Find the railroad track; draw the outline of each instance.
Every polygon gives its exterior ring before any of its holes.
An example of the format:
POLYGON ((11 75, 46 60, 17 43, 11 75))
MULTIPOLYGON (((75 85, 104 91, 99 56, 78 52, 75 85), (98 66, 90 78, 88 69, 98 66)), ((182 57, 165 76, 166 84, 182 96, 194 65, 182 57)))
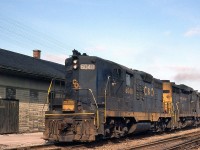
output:
POLYGON ((185 146, 189 144, 189 143, 194 144, 196 142, 200 141, 200 132, 194 132, 186 134, 183 135, 175 136, 168 138, 156 141, 155 141, 148 143, 143 144, 136 146, 132 146, 124 148, 126 150, 132 150, 130 149, 138 150, 153 149, 157 149, 162 150, 160 149, 166 150, 164 149, 168 150, 170 149, 171 150, 180 149, 180 148, 185 146))
POLYGON ((167 149, 170 150, 174 150, 187 149, 191 149, 189 150, 194 149, 198 149, 200 146, 200 136, 195 136, 190 139, 181 143, 176 145, 169 148, 167 149))

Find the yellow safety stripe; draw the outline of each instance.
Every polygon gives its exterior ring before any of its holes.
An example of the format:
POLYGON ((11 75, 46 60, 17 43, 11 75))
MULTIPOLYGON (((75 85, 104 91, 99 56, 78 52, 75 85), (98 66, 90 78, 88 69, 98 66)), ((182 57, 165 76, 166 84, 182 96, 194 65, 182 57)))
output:
POLYGON ((56 116, 63 115, 61 116, 65 115, 69 115, 67 116, 74 115, 94 115, 94 113, 74 113, 70 114, 45 114, 45 116, 56 116))
POLYGON ((49 86, 48 91, 48 96, 51 90, 53 79, 52 79, 49 86))

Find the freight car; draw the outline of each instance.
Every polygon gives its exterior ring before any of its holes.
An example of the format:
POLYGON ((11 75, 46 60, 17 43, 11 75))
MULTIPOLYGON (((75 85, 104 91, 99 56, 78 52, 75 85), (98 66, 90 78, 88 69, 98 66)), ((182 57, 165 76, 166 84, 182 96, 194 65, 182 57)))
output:
POLYGON ((53 96, 49 97, 49 110, 45 114, 45 124, 44 139, 59 142, 66 142, 79 141, 83 142, 88 141, 94 141, 98 139, 105 138, 119 137, 140 132, 144 132, 149 130, 158 131, 164 131, 167 129, 181 128, 188 126, 196 125, 200 123, 200 93, 185 85, 177 85, 169 81, 163 81, 156 79, 150 74, 137 70, 133 70, 113 62, 85 54, 81 54, 77 50, 73 50, 73 55, 65 61, 66 74, 65 89, 62 96, 58 96, 57 91, 51 91, 53 96))

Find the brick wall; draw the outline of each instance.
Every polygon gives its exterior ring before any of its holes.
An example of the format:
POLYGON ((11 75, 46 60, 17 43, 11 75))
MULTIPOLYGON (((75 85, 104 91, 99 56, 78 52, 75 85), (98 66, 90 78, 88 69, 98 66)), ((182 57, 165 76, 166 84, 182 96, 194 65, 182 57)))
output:
POLYGON ((2 98, 6 98, 7 96, 14 97, 14 98, 19 100, 19 132, 32 132, 43 131, 44 129, 44 116, 45 112, 47 109, 48 105, 43 103, 46 103, 47 93, 48 88, 50 84, 50 81, 45 80, 41 80, 26 78, 22 77, 12 76, 0 74, 0 97, 2 98))
POLYGON ((30 132, 43 131, 44 129, 44 114, 47 109, 47 105, 48 104, 44 105, 46 98, 47 93, 43 92, 38 92, 38 100, 36 101, 32 101, 30 95, 30 90, 17 90, 17 94, 16 98, 19 99, 19 131, 22 132, 30 132))

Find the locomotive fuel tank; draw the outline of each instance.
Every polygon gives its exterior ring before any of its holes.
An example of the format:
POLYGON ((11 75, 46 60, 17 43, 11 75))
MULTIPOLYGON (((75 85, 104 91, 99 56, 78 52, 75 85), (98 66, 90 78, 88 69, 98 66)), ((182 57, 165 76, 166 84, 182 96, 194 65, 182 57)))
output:
POLYGON ((151 128, 151 123, 149 122, 150 123, 146 122, 138 122, 140 123, 133 124, 129 130, 128 133, 130 134, 134 133, 132 134, 139 133, 149 131, 151 128))

